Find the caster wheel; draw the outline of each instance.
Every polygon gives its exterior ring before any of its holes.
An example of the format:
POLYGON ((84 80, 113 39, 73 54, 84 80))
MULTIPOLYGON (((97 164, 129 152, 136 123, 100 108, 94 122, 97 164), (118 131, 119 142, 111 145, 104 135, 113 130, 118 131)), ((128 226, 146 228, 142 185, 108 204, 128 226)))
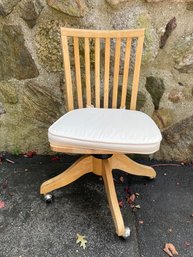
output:
POLYGON ((52 203, 53 201, 53 196, 51 194, 48 194, 44 195, 44 201, 47 203, 52 203))
POLYGON ((126 227, 125 230, 125 232, 123 236, 121 237, 124 239, 128 239, 126 238, 130 237, 131 231, 129 227, 126 227))

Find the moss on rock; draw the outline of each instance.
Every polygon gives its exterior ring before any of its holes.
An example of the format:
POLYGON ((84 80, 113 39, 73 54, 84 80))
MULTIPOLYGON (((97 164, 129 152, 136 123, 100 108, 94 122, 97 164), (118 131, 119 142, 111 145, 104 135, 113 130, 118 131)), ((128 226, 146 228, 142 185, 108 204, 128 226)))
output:
POLYGON ((60 37, 60 26, 65 25, 57 21, 52 20, 52 21, 45 22, 43 23, 37 28, 36 33, 36 40, 37 46, 36 44, 37 49, 37 53, 40 64, 49 72, 53 72, 62 71, 63 69, 61 48, 60 37))
POLYGON ((172 50, 172 55, 174 59, 175 63, 175 68, 181 72, 184 73, 189 73, 193 72, 193 32, 185 37, 180 38, 173 49, 172 50))
POLYGON ((155 110, 152 116, 153 119, 156 123, 160 129, 163 129, 168 127, 174 123, 174 113, 172 109, 166 108, 162 108, 158 110, 155 110))
POLYGON ((17 89, 18 87, 6 81, 2 81, 1 83, 0 81, 0 99, 3 103, 16 104, 18 103, 18 94, 17 89))
POLYGON ((142 65, 144 65, 148 63, 153 60, 157 55, 159 47, 159 43, 157 34, 154 28, 153 27, 150 16, 146 13, 142 13, 137 17, 136 26, 139 28, 145 28, 145 29, 144 48, 142 60, 142 65))

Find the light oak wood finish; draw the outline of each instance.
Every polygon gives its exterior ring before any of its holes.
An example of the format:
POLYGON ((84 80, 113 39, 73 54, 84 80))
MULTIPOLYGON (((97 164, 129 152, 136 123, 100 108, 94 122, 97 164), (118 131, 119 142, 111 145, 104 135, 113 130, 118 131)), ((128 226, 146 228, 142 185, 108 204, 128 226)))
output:
POLYGON ((66 80, 66 90, 67 94, 68 108, 69 111, 74 109, 73 94, 72 85, 71 72, 70 63, 69 50, 68 45, 68 41, 67 37, 62 36, 64 37, 61 38, 62 42, 62 46, 64 62, 65 82, 66 80))
POLYGON ((82 90, 81 76, 80 63, 79 46, 79 41, 78 37, 74 37, 74 57, 75 61, 76 77, 77 92, 78 102, 78 107, 81 108, 83 107, 82 90))
POLYGON ((133 75, 132 90, 130 109, 135 110, 136 106, 138 88, 140 71, 141 59, 143 47, 144 33, 144 29, 113 31, 80 30, 76 29, 61 28, 61 33, 63 53, 66 82, 66 87, 68 107, 68 111, 74 109, 73 91, 73 87, 77 87, 78 108, 94 105, 94 107, 100 108, 103 101, 103 107, 106 108, 110 107, 115 108, 124 108, 126 102, 128 86, 128 79, 130 63, 131 48, 132 40, 136 39, 136 53, 135 60, 133 60, 134 66, 134 70, 131 75, 133 75), (79 38, 84 38, 84 61, 86 93, 86 102, 83 106, 83 96, 80 61, 79 44, 79 38), (70 63, 71 56, 68 45, 68 38, 72 38, 74 43, 74 68, 76 80, 76 85, 72 86, 71 70, 72 66, 70 63), (90 63, 91 51, 94 59, 94 84, 92 88, 95 88, 95 99, 93 103, 92 102, 91 83, 91 67, 90 63), (125 49, 124 67, 123 74, 123 79, 120 79, 121 49, 125 49), (115 42, 114 57, 114 63, 113 66, 110 62, 112 52, 110 47, 112 42, 115 42), (120 84, 122 83, 121 101, 120 106, 117 106, 118 100, 118 93, 120 84), (109 85, 110 71, 110 64, 113 75, 113 80, 112 85, 109 85), (104 72, 104 83, 101 82, 101 70, 103 66, 104 72), (112 104, 109 104, 109 94, 112 86, 112 104), (94 40, 94 48, 91 49, 90 40, 94 40), (101 52, 102 42, 103 40, 105 44, 105 49, 101 52), (101 60, 101 55, 104 52, 104 66, 101 60))
POLYGON ((63 36, 73 37, 92 38, 127 38, 129 34, 129 37, 134 38, 144 36, 144 33, 145 29, 143 28, 139 29, 127 30, 93 30, 79 29, 62 27, 61 30, 62 37, 63 36))
POLYGON ((112 108, 117 108, 117 103, 118 89, 119 73, 120 60, 120 56, 121 48, 120 50, 121 43, 121 39, 119 38, 116 39, 115 54, 114 71, 113 89, 112 108))
POLYGON ((40 190, 40 194, 46 194, 69 184, 73 182, 82 176, 88 173, 92 172, 95 174, 103 177, 105 187, 108 201, 111 212, 115 226, 117 235, 120 236, 124 236, 125 230, 124 222, 121 213, 117 198, 112 172, 113 169, 123 170, 127 173, 139 176, 145 176, 151 178, 155 178, 156 174, 153 168, 142 165, 135 162, 123 154, 115 154, 108 159, 101 160, 90 155, 82 157, 78 160, 70 167, 65 171, 59 175, 55 177, 50 179, 42 184, 40 190))
POLYGON ((96 38, 95 41, 95 106, 99 108, 100 106, 100 38, 96 38))
POLYGON ((91 104, 91 92, 90 75, 90 51, 89 38, 85 38, 85 73, 86 89, 86 101, 88 106, 91 106, 92 102, 91 104))
POLYGON ((136 108, 137 97, 139 84, 139 80, 140 70, 142 54, 143 47, 144 37, 139 37, 138 39, 136 53, 136 58, 134 72, 132 88, 131 102, 130 107, 131 110, 135 110, 136 108))
MULTIPOLYGON (((84 38, 85 75, 86 97, 86 105, 92 105, 91 80, 91 66, 90 53, 91 49, 90 42, 91 38, 95 42, 94 53, 95 64, 94 66, 95 72, 94 76, 95 88, 95 107, 100 107, 103 96, 103 104, 105 108, 109 108, 109 93, 111 88, 109 84, 110 72, 111 49, 110 48, 112 38, 116 42, 115 46, 114 69, 112 92, 112 103, 111 107, 117 108, 120 63, 122 40, 126 40, 125 49, 125 58, 123 72, 123 76, 121 98, 121 103, 119 107, 124 108, 126 101, 128 85, 128 79, 130 62, 131 48, 133 37, 137 40, 135 64, 134 66, 132 92, 130 108, 135 111, 136 107, 140 68, 144 36, 144 29, 131 30, 111 31, 81 30, 77 29, 61 28, 62 48, 63 56, 64 60, 65 82, 68 106, 69 111, 74 109, 73 90, 71 71, 70 53, 68 45, 68 38, 71 37, 74 43, 74 57, 76 84, 78 104, 79 109, 84 107, 83 100, 83 95, 82 84, 80 59, 79 38, 84 38), (104 58, 104 83, 102 86, 100 81, 101 57, 101 40, 105 41, 104 58), (103 91, 101 89, 103 85, 103 91)), ((51 150, 58 152, 88 154, 90 155, 81 158, 65 171, 59 175, 43 183, 40 189, 40 193, 44 195, 52 191, 67 185, 73 182, 82 176, 90 172, 103 177, 104 183, 111 212, 116 229, 116 233, 120 236, 124 236, 125 232, 125 228, 118 202, 112 172, 113 169, 123 170, 127 173, 139 176, 144 176, 152 178, 156 176, 154 169, 137 163, 130 159, 123 153, 114 152, 108 149, 94 149, 82 148, 71 146, 59 146, 51 145, 51 150), (90 154, 112 154, 109 159, 98 159, 90 154)))
POLYGON ((71 166, 69 168, 59 175, 55 177, 48 180, 41 185, 40 192, 42 194, 46 194, 54 190, 58 189, 67 185, 73 182, 79 178, 83 175, 92 171, 92 156, 86 156, 82 157, 78 160, 71 166))
POLYGON ((131 42, 131 38, 127 38, 125 50, 125 58, 124 65, 123 82, 122 86, 121 103, 121 108, 124 108, 125 107, 127 92, 127 87, 129 70, 130 58, 131 42))
POLYGON ((156 177, 156 173, 154 169, 151 167, 140 164, 137 163, 125 155, 123 154, 116 154, 113 156, 112 167, 113 169, 117 169, 122 170, 129 174, 140 176, 144 176, 148 177, 152 179, 156 177))
POLYGON ((110 38, 106 38, 105 41, 105 59, 104 76, 104 108, 108 108, 109 94, 109 78, 110 62, 110 38))
POLYGON ((124 236, 125 230, 124 222, 122 216, 118 202, 116 193, 115 188, 114 181, 113 177, 112 172, 111 160, 107 159, 108 160, 103 160, 103 173, 102 175, 106 191, 108 201, 115 227, 117 235, 120 236, 124 236))

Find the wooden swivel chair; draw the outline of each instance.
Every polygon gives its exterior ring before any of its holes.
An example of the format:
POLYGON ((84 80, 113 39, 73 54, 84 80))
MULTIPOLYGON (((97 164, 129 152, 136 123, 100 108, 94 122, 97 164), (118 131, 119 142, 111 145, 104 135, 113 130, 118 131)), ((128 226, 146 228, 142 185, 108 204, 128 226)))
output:
POLYGON ((152 119, 144 113, 136 110, 136 105, 141 61, 144 37, 144 29, 115 31, 104 31, 61 28, 61 35, 64 63, 66 96, 68 105, 68 112, 53 124, 49 129, 48 135, 51 149, 57 152, 86 154, 78 160, 70 167, 59 175, 45 182, 41 186, 40 193, 44 195, 47 200, 50 196, 48 193, 71 183, 87 173, 92 172, 97 175, 102 176, 104 183, 111 212, 114 222, 117 235, 126 238, 130 233, 129 229, 125 228, 117 198, 113 179, 112 170, 117 169, 122 170, 130 174, 154 178, 156 174, 153 168, 139 164, 128 158, 125 154, 133 153, 146 154, 150 154, 159 150, 161 139, 161 134, 158 128, 152 119), (126 109, 126 100, 128 93, 129 75, 131 75, 131 94, 130 109, 126 109), (113 74, 113 82, 110 84, 110 73, 113 74), (72 78, 72 71, 75 75, 75 83, 72 78), (112 59, 112 50, 115 50, 114 56, 112 59), (84 68, 82 65, 82 56, 83 54, 84 68), (121 71, 121 60, 123 61, 122 72, 121 71), (120 103, 118 103, 118 97, 120 93, 120 103), (94 76, 92 78, 92 70, 94 70, 94 76), (91 82, 94 77, 94 86, 91 82), (120 80, 122 90, 120 91, 120 80), (95 69, 91 69, 92 64, 95 69), (103 73, 101 67, 104 66, 103 73), (132 65, 132 69, 128 68, 132 65))

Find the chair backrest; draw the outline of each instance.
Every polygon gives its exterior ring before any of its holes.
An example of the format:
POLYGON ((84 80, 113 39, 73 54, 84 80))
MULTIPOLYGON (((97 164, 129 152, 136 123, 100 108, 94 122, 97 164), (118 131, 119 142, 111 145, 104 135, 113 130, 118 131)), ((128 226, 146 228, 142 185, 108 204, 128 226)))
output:
POLYGON ((131 77, 131 94, 130 109, 135 110, 137 98, 139 79, 144 37, 144 29, 111 31, 107 30, 86 30, 61 27, 61 33, 62 47, 64 63, 65 79, 66 93, 69 111, 75 109, 75 90, 76 92, 77 102, 78 108, 94 105, 96 107, 113 108, 117 108, 120 78, 120 73, 122 76, 121 88, 120 105, 118 108, 124 108, 126 104, 126 100, 127 94, 129 77, 131 77), (75 83, 73 83, 72 74, 72 62, 74 65, 75 83), (113 81, 111 86, 109 85, 110 77, 110 71, 113 76, 113 81), (122 74, 120 70, 120 60, 122 60, 123 65, 122 74), (91 73, 91 65, 94 65, 94 72, 93 78, 91 73), (110 104, 109 100, 109 94, 110 90, 112 95, 110 104), (112 64, 112 50, 114 49, 113 60, 114 64, 112 64), (93 91, 94 91, 94 104, 92 100, 93 91), (94 89, 91 81, 92 77, 94 82, 94 89), (82 51, 83 53, 83 65, 82 65, 82 51), (85 96, 83 92, 84 87, 85 89, 85 96), (101 67, 103 64, 103 72, 101 67), (84 80, 85 87, 83 85, 82 86, 84 80), (133 74, 129 76, 131 72, 133 74), (94 59, 94 64, 92 63, 94 59))

